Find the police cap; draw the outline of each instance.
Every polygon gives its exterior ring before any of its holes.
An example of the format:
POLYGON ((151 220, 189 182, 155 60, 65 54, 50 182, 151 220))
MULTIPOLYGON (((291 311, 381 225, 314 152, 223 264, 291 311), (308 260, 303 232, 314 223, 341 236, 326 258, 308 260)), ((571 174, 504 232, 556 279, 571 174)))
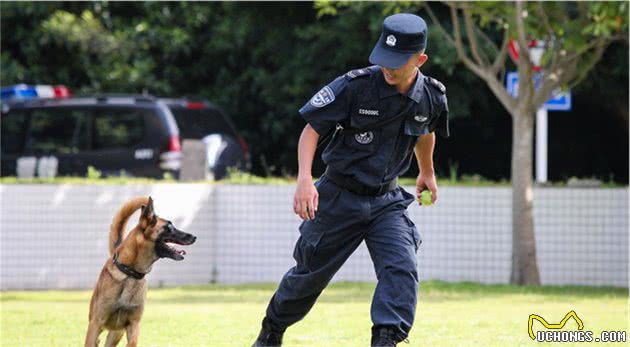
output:
POLYGON ((416 15, 407 13, 402 13, 389 16, 384 20, 382 33, 369 58, 370 63, 393 69, 399 68, 407 62, 412 55, 421 51, 426 47, 427 41, 427 26, 424 20, 420 17, 416 15))

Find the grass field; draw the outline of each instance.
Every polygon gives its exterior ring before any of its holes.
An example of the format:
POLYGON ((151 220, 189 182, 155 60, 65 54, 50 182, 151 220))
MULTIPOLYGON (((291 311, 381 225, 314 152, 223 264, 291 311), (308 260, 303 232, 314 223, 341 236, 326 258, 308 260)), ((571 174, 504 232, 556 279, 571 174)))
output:
MULTIPOLYGON (((550 323, 558 323, 569 310, 575 310, 584 323, 584 330, 592 330, 597 338, 601 330, 628 330, 628 289, 577 287, 514 287, 505 285, 453 284, 441 282, 425 282, 421 286, 415 326, 410 334, 408 346, 577 346, 596 345, 583 343, 541 343, 532 341, 527 334, 528 315, 535 313, 543 317, 550 323)), ((275 285, 245 285, 237 286, 207 285, 150 290, 143 320, 140 339, 140 346, 249 346, 255 337, 268 300, 275 289, 275 285)), ((86 328, 90 291, 9 291, 0 293, 1 315, 0 342, 1 346, 82 346, 86 328)), ((361 283, 341 283, 331 285, 305 319, 288 329, 285 335, 285 346, 368 346, 371 323, 369 313, 373 285, 361 283)), ((576 330, 577 324, 570 320, 564 330, 576 330)), ((608 343, 609 347, 627 345, 622 343, 608 343)), ((542 325, 535 323, 534 330, 543 329, 542 325)))

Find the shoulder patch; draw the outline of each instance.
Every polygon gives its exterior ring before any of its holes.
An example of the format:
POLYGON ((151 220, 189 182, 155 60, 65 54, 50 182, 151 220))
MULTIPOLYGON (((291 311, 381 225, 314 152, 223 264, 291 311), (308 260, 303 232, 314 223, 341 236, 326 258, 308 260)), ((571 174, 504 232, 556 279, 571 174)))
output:
POLYGON ((315 107, 320 108, 334 101, 335 99, 335 95, 331 88, 328 86, 324 86, 318 93, 314 95, 310 101, 310 104, 315 107))
POLYGON ((446 87, 439 81, 434 78, 430 77, 425 77, 425 80, 429 82, 429 84, 438 90, 443 94, 445 94, 446 90, 446 87))
POLYGON ((351 80, 360 77, 367 76, 373 73, 373 71, 372 67, 368 67, 359 69, 352 70, 350 71, 345 74, 346 77, 351 80))

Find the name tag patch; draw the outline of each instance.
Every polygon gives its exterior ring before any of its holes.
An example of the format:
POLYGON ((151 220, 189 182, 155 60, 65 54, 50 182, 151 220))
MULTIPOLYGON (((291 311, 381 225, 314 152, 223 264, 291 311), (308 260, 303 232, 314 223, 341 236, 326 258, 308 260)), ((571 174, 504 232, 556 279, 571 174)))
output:
POLYGON ((359 109, 358 113, 362 115, 374 116, 378 116, 379 114, 379 110, 373 110, 363 109, 359 109))
POLYGON ((335 96, 334 93, 330 87, 326 86, 325 87, 321 89, 318 93, 314 95, 310 101, 310 104, 315 107, 320 108, 328 104, 329 104, 335 100, 335 96))

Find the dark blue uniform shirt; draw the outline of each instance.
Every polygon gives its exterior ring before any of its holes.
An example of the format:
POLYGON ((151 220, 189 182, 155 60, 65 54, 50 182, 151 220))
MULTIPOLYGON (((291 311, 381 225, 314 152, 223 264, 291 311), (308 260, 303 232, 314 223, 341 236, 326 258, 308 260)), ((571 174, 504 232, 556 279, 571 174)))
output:
POLYGON ((337 171, 366 185, 375 187, 392 180, 407 171, 410 166, 414 148, 419 136, 435 131, 444 137, 449 137, 448 120, 448 109, 444 86, 436 80, 419 73, 415 83, 406 95, 400 94, 395 87, 387 84, 379 66, 370 67, 351 71, 339 77, 323 88, 298 111, 321 137, 332 133, 339 124, 343 127, 342 131, 337 132, 322 154, 323 162, 337 171))

